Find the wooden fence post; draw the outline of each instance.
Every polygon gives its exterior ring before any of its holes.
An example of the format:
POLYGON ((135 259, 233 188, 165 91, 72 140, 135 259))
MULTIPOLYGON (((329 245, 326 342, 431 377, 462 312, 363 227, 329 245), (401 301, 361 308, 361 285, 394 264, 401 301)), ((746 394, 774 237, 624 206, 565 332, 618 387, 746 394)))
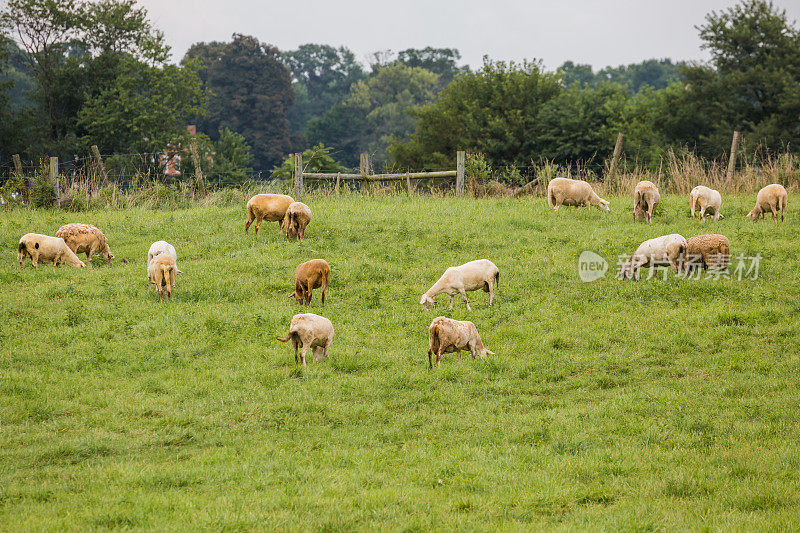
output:
POLYGON ((15 169, 15 174, 17 178, 22 178, 23 176, 23 171, 19 154, 13 154, 12 156, 13 162, 15 169))
MULTIPOLYGON (((370 168, 369 153, 360 153, 360 173, 365 177, 370 174, 370 168)), ((368 179, 362 182, 366 185, 366 189, 369 190, 370 188, 368 179)))
POLYGON ((338 196, 340 194, 340 190, 341 172, 337 173, 335 188, 335 194, 338 196))
POLYGON ((465 151, 457 151, 457 165, 456 188, 456 195, 463 195, 465 188, 465 151))
POLYGON ((615 175, 618 163, 621 153, 625 136, 624 134, 620 132, 617 137, 610 166, 609 173, 609 177, 613 177, 615 175))
POLYGON ((200 159, 197 147, 196 135, 191 135, 190 140, 190 146, 194 165, 195 169, 196 185, 203 195, 205 195, 205 187, 201 165, 200 159))
POLYGON ((60 208, 61 198, 58 167, 58 157, 50 157, 49 162, 49 173, 51 182, 55 188, 56 198, 56 206, 60 208))
POLYGON ((410 172, 406 172, 406 180, 408 195, 411 196, 412 194, 412 185, 410 176, 410 172))
POLYGON ((295 169, 294 182, 295 195, 298 199, 300 197, 303 191, 303 158, 302 153, 295 153, 294 158, 294 165, 295 169))
POLYGON ((97 145, 92 145, 91 150, 94 156, 95 160, 97 164, 100 169, 103 180, 104 186, 109 184, 108 176, 100 153, 97 145))
POLYGON ((739 142, 740 140, 740 131, 734 131, 733 135, 731 148, 728 166, 726 176, 726 182, 729 182, 732 178, 734 173, 739 142))

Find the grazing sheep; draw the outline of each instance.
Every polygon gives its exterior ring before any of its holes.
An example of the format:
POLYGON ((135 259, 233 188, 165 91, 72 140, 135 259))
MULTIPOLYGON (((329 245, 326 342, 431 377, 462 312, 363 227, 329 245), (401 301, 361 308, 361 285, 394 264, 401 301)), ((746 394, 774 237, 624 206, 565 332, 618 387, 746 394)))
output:
POLYGON ((648 223, 652 223, 652 217, 654 209, 660 202, 660 194, 656 185, 649 181, 645 180, 640 182, 635 186, 634 197, 634 214, 633 212, 634 221, 636 221, 638 215, 643 218, 645 218, 648 223))
POLYGON ((318 362, 325 358, 334 336, 334 329, 330 320, 324 317, 311 313, 297 314, 293 316, 287 338, 275 337, 282 342, 292 341, 295 352, 295 362, 298 363, 298 345, 300 349, 300 358, 302 365, 306 367, 306 354, 309 348, 312 349, 314 363, 318 362))
POLYGON ((107 261, 115 257, 111 253, 105 236, 101 230, 92 225, 77 223, 70 223, 60 227, 54 236, 63 238, 69 248, 76 254, 81 253, 85 253, 87 258, 87 262, 91 264, 92 254, 100 252, 107 261))
POLYGON ((296 268, 296 286, 295 291, 288 297, 294 297, 299 304, 309 305, 312 298, 312 290, 316 288, 322 288, 322 293, 321 302, 324 306, 325 300, 325 294, 329 284, 331 271, 327 262, 322 259, 315 259, 302 263, 296 268))
POLYGON ((473 358, 478 357, 485 359, 486 355, 495 355, 485 347, 473 322, 453 320, 440 315, 434 319, 429 327, 429 347, 428 354, 429 368, 432 368, 432 355, 436 354, 436 365, 440 367, 441 355, 444 353, 457 352, 460 360, 462 350, 469 350, 473 358))
POLYGON ((247 234, 251 223, 256 219, 255 232, 257 234, 262 221, 280 221, 279 226, 279 232, 283 229, 286 210, 294 201, 292 197, 286 195, 272 194, 256 194, 248 202, 246 206, 248 219, 245 225, 245 233, 247 234))
MULTIPOLYGON (((151 247, 149 248, 147 261, 148 265, 148 273, 149 271, 149 265, 151 260, 155 257, 161 254, 165 254, 170 256, 177 261, 177 254, 175 249, 172 245, 165 241, 161 240, 162 241, 157 241, 151 244, 151 247)), ((179 270, 175 271, 179 274, 183 274, 183 272, 179 270)))
POLYGON ((683 265, 686 272, 695 267, 713 268, 722 270, 726 268, 728 264, 730 256, 730 246, 728 238, 723 235, 717 234, 706 234, 693 237, 686 240, 687 245, 683 265))
POLYGON ((652 267, 669 265, 677 274, 681 258, 685 256, 687 246, 685 238, 678 234, 670 234, 645 241, 638 247, 634 253, 620 269, 620 278, 639 280, 639 272, 642 267, 648 266, 652 267))
POLYGON ((788 194, 785 188, 779 184, 770 184, 761 189, 758 193, 755 207, 745 216, 754 221, 764 217, 764 215, 767 211, 771 211, 774 220, 778 222, 778 211, 780 211, 780 221, 784 222, 784 212, 788 202, 788 194))
POLYGON ((610 211, 609 202, 599 197, 588 182, 566 178, 555 178, 549 182, 547 192, 548 204, 557 213, 561 205, 572 206, 584 206, 591 210, 591 206, 595 206, 607 212, 610 211))
POLYGON ((178 271, 175 258, 169 254, 163 253, 151 259, 148 264, 148 276, 150 283, 155 285, 162 303, 164 299, 164 292, 170 299, 172 288, 175 283, 175 276, 178 271))
POLYGON ((286 238, 294 237, 302 241, 306 227, 310 223, 312 216, 310 208, 305 204, 301 202, 292 202, 287 209, 283 221, 283 227, 286 232, 286 238))
POLYGON ((465 292, 481 289, 489 293, 489 306, 493 304, 495 288, 499 286, 499 271, 495 264, 486 259, 482 259, 466 263, 456 267, 449 267, 440 278, 421 298, 420 303, 425 310, 430 310, 434 305, 434 300, 436 296, 444 292, 450 296, 449 310, 453 308, 453 297, 457 294, 461 294, 468 310, 472 311, 465 292))
POLYGON ((48 263, 52 262, 54 267, 67 263, 76 268, 84 267, 86 266, 67 245, 63 238, 33 233, 28 233, 21 237, 18 248, 18 257, 21 269, 22 268, 25 256, 30 257, 34 268, 41 262, 48 263))
POLYGON ((715 190, 705 186, 695 186, 690 193, 690 201, 691 215, 694 220, 695 216, 695 209, 699 206, 699 216, 701 224, 705 219, 705 215, 714 214, 714 221, 718 221, 720 218, 724 218, 720 212, 722 201, 721 194, 715 190))

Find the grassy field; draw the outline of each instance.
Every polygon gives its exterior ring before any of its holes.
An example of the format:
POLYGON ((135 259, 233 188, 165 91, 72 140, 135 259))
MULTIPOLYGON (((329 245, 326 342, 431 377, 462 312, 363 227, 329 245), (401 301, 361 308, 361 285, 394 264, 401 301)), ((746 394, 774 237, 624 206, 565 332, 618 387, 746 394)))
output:
POLYGON ((22 210, 2 213, 0 224, 0 529, 7 531, 104 528, 197 530, 506 529, 795 529, 800 521, 800 217, 792 202, 784 225, 744 220, 755 195, 725 197, 724 220, 702 226, 688 218, 687 198, 668 195, 653 225, 633 224, 629 198, 612 198, 612 213, 565 208, 555 216, 542 198, 481 200, 425 197, 309 198, 315 216, 302 243, 283 241, 274 224, 265 224, 258 236, 243 234, 244 206, 165 211, 127 210, 81 213, 22 210), (614 276, 618 254, 631 253, 642 240, 676 231, 687 237, 706 232, 725 233, 734 253, 762 254, 758 279, 617 281, 614 276), (310 310, 331 318, 337 332, 327 361, 296 368, 291 347, 274 339, 286 333, 292 314, 305 311, 289 298, 296 264, 316 256, 328 260, 334 273, 324 309, 316 294, 310 310), (20 235, 31 231, 53 234, 60 225, 75 220, 103 227, 116 258, 110 266, 18 268, 15 251, 20 235), (469 293, 472 313, 458 300, 450 313, 443 294, 433 312, 424 312, 417 302, 445 267, 484 257, 496 262, 501 272, 498 299, 492 309, 484 292, 469 293), (427 325, 439 314, 474 321, 493 357, 483 361, 446 354, 440 369, 427 369, 427 325), (176 245, 181 271, 172 300, 162 305, 147 283, 145 261, 149 243, 164 238, 176 245), (577 258, 588 249, 612 262, 608 276, 591 284, 578 280, 577 258))

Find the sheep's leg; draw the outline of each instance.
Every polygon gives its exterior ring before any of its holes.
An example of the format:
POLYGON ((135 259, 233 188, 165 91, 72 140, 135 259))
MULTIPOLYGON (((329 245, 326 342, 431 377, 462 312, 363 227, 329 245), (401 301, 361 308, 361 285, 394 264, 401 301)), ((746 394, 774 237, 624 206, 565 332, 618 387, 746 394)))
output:
POLYGON ((310 305, 312 297, 312 288, 310 284, 309 287, 305 294, 305 305, 310 305))
POLYGON ((705 206, 701 206, 699 214, 699 218, 701 223, 704 222, 705 210, 705 206))
POLYGON ((693 220, 695 217, 696 198, 694 196, 690 197, 690 200, 691 216, 693 220))
POLYGON ((450 295, 449 311, 453 309, 453 305, 454 295, 450 295))
POLYGON ((294 352, 295 362, 297 365, 298 361, 298 344, 297 340, 293 337, 294 352))
POLYGON ((255 229, 255 234, 257 234, 260 228, 262 222, 262 218, 260 217, 259 216, 256 220, 255 229))
POLYGON ((647 215, 647 221, 648 223, 652 223, 652 217, 655 205, 656 204, 652 203, 648 206, 647 215))
POLYGON ((429 349, 428 351, 428 355, 429 369, 432 369, 432 350, 429 349))
POLYGON ((437 350, 436 361, 436 366, 439 367, 440 367, 441 357, 442 350, 440 349, 441 350, 437 350))
POLYGON ((771 210, 774 221, 778 222, 778 218, 777 211, 775 205, 771 204, 770 205, 770 210, 771 210))
POLYGON ((245 233, 248 234, 248 231, 250 226, 254 219, 254 217, 250 211, 248 209, 248 219, 245 224, 245 233))
POLYGON ((322 289, 321 299, 321 303, 324 307, 325 300, 326 288, 328 287, 326 287, 322 289))
POLYGON ((461 288, 460 293, 467 307, 468 311, 472 311, 472 310, 469 304, 466 293, 463 288, 462 290, 461 288))
POLYGON ((308 348, 306 343, 304 343, 302 348, 301 350, 300 357, 302 364, 302 366, 307 366, 306 363, 306 355, 308 348))
POLYGON ((490 308, 493 304, 494 298, 494 285, 492 281, 488 281, 489 293, 489 302, 490 308))

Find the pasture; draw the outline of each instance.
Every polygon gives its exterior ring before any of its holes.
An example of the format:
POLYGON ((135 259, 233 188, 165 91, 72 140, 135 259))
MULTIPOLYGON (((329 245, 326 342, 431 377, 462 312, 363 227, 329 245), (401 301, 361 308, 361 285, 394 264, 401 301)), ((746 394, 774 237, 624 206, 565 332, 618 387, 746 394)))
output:
POLYGON ((652 225, 632 222, 631 197, 610 197, 612 212, 565 208, 554 216, 544 198, 494 199, 411 197, 308 197, 314 216, 303 242, 285 242, 274 223, 264 223, 259 235, 244 235, 245 204, 169 211, 136 209, 78 213, 38 210, 8 210, 0 219, 0 529, 9 531, 66 529, 289 530, 620 529, 792 529, 800 519, 800 215, 791 195, 785 224, 744 220, 756 195, 725 196, 722 221, 702 225, 688 218, 688 198, 666 195, 652 225), (688 280, 674 278, 623 282, 614 279, 618 254, 630 254, 644 239, 675 232, 686 236, 721 232, 730 238, 732 254, 762 255, 758 279, 688 280), (296 367, 291 347, 274 340, 286 333, 292 314, 306 311, 291 298, 296 264, 318 256, 331 264, 332 278, 324 309, 316 293, 309 311, 330 317, 337 331, 327 361, 296 367), (33 231, 52 235, 61 224, 77 220, 103 228, 116 260, 84 269, 18 266, 15 252, 21 234, 33 231), (486 257, 501 269, 499 292, 493 309, 485 292, 468 292, 473 313, 457 298, 451 313, 442 294, 433 311, 423 312, 418 300, 447 267, 486 257), (487 348, 498 354, 483 361, 446 353, 441 368, 427 369, 427 327, 438 314, 475 323, 487 348), (161 304, 147 282, 145 259, 150 242, 164 238, 176 246, 181 271, 171 301, 161 304), (605 278, 588 284, 579 281, 577 260, 588 249, 612 262, 605 278))

